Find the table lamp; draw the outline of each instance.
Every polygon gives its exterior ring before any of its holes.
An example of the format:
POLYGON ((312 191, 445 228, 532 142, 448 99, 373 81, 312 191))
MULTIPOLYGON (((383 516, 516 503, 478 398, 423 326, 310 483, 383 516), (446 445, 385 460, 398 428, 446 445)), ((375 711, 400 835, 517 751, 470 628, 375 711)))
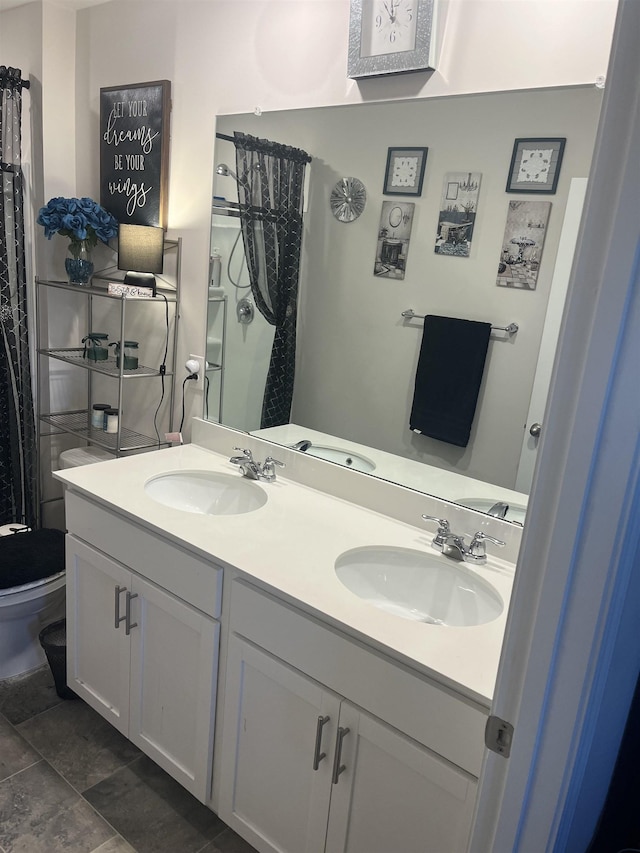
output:
POLYGON ((155 298, 156 292, 156 283, 155 274, 163 272, 164 234, 164 229, 160 227, 125 224, 120 224, 118 232, 118 269, 127 271, 123 282, 136 286, 150 288, 155 298))

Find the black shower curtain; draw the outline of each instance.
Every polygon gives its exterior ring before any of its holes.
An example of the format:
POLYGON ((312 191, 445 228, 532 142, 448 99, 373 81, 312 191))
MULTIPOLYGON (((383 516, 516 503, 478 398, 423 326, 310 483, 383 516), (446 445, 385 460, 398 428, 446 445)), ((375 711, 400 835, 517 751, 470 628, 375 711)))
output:
POLYGON ((262 409, 261 428, 288 424, 293 394, 295 365, 297 299, 302 237, 304 175, 306 164, 312 159, 302 150, 236 132, 234 136, 241 227, 252 292, 258 308, 269 323, 276 326, 262 409))
POLYGON ((23 174, 21 166, 21 107, 23 83, 20 70, 0 65, 0 174, 2 183, 0 189, 0 524, 19 522, 34 527, 37 519, 37 472, 36 441, 27 326, 27 290, 25 256, 23 193, 23 174))

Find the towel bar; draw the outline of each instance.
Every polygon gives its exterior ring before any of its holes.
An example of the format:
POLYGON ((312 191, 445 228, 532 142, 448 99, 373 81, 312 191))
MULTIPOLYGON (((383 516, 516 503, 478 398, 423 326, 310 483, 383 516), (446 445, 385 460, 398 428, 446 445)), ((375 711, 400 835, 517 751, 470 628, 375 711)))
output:
MULTIPOLYGON (((492 325, 490 329, 505 331, 511 336, 517 333, 519 329, 519 325, 515 323, 511 323, 506 326, 498 326, 492 325)), ((411 309, 407 309, 401 313, 401 316, 406 319, 424 319, 426 315, 417 314, 411 309)))

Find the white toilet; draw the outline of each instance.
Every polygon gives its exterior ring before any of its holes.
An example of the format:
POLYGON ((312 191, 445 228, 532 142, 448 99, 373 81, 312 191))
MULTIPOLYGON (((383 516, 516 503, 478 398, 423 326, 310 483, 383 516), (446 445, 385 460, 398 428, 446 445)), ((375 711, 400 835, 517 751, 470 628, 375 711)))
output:
MULTIPOLYGON (((33 670, 47 661, 39 640, 39 633, 43 628, 65 616, 65 572, 62 571, 47 578, 0 590, 0 680, 33 670)), ((59 462, 61 468, 68 468, 114 458, 99 448, 88 447, 69 450, 60 454, 59 462)), ((0 536, 13 535, 13 530, 23 528, 18 524, 8 524, 0 527, 0 536)))
MULTIPOLYGON (((62 571, 47 578, 0 590, 0 680, 20 674, 36 668, 47 661, 38 639, 39 632, 48 624, 65 616, 65 572, 62 571)), ((16 528, 20 529, 22 525, 9 524, 0 527, 0 536, 11 535, 16 528)))

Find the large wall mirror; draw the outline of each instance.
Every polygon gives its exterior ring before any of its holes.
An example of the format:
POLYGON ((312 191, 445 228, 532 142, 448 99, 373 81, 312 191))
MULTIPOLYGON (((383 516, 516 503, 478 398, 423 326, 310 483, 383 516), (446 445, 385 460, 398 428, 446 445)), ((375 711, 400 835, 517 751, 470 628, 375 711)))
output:
POLYGON ((495 504, 508 504, 507 520, 522 522, 538 439, 530 434, 532 393, 541 419, 549 375, 595 139, 602 92, 591 86, 473 95, 219 117, 217 124, 207 340, 207 388, 204 417, 387 480, 497 515, 495 504), (260 416, 274 331, 257 310, 251 291, 237 209, 235 145, 229 139, 235 130, 304 149, 314 158, 307 168, 303 246, 299 283, 296 370, 290 424, 263 429, 260 416), (435 314, 488 322, 500 328, 516 322, 518 332, 492 331, 469 445, 463 448, 415 434, 408 428, 423 321, 401 316, 409 308, 419 315, 435 314), (509 202, 545 201, 551 204, 542 254, 515 247, 537 276, 535 288, 497 286, 509 202), (451 172, 481 174, 472 241, 467 255, 435 252, 445 176, 451 172), (542 195, 505 192, 516 138, 567 138, 556 192, 542 195), (410 243, 403 249, 402 275, 376 275, 373 268, 380 251, 382 205, 389 202, 402 209, 413 202, 410 243), (388 148, 429 148, 421 195, 384 195, 388 148), (359 217, 346 222, 333 215, 329 202, 332 189, 342 177, 356 177, 366 187, 366 206, 359 217))

